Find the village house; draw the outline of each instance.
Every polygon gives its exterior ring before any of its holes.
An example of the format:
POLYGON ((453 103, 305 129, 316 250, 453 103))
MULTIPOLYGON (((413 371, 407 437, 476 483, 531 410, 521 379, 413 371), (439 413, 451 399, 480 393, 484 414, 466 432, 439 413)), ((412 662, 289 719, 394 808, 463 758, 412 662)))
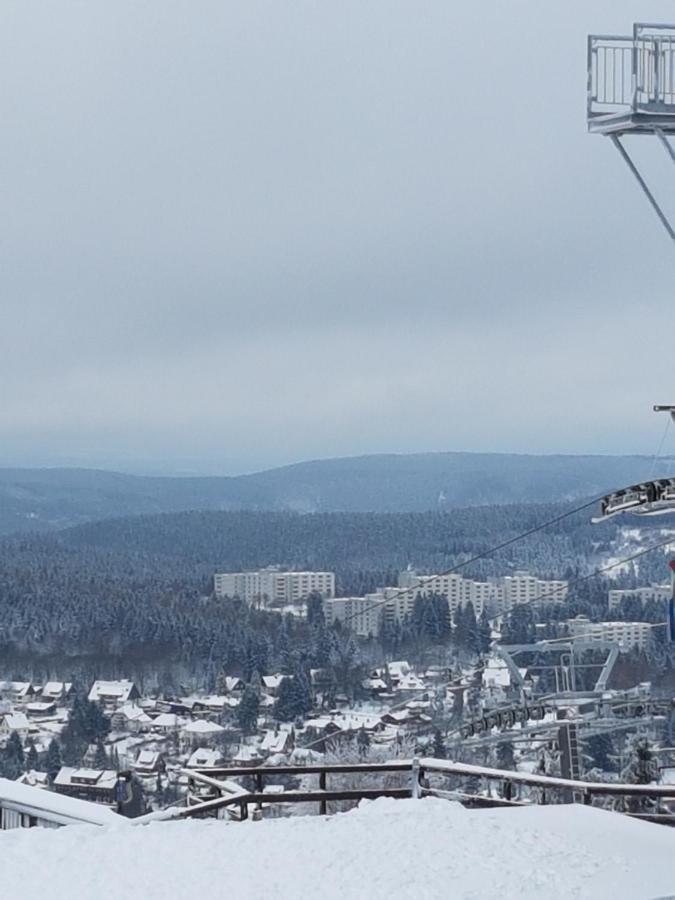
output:
POLYGON ((73 696, 73 684, 69 682, 49 681, 42 688, 40 694, 40 698, 42 702, 66 703, 73 696))
POLYGON ((91 702, 102 703, 107 710, 111 711, 133 700, 137 700, 140 696, 138 690, 133 682, 126 680, 118 681, 95 681, 90 690, 88 698, 91 702))
POLYGON ((48 773, 34 770, 29 770, 23 773, 16 780, 19 784, 24 784, 36 787, 45 788, 49 788, 49 778, 48 773))
POLYGON ((161 699, 156 702, 156 711, 159 713, 168 713, 180 716, 188 716, 192 714, 194 698, 188 701, 184 699, 174 699, 161 699))
POLYGON ((35 689, 30 682, 8 681, 0 682, 0 696, 4 699, 17 703, 24 703, 29 701, 36 693, 35 689))
POLYGON ((281 683, 290 676, 278 673, 276 674, 262 676, 261 680, 264 688, 272 697, 277 697, 281 683))
POLYGON ((133 764, 133 768, 136 774, 142 777, 147 777, 163 773, 166 769, 166 765, 162 753, 159 751, 147 749, 142 749, 133 764))
POLYGON ((210 720, 218 720, 223 713, 229 706, 230 698, 223 695, 211 695, 194 699, 192 703, 192 712, 210 720))
POLYGON ((13 733, 16 733, 22 741, 28 738, 30 731, 33 726, 24 712, 15 712, 4 715, 0 720, 0 737, 7 738, 13 733))
POLYGON ((263 737, 260 747, 260 752, 266 756, 270 756, 279 754, 286 755, 290 754, 295 748, 295 734, 293 729, 288 730, 284 729, 277 732, 271 730, 266 732, 263 737))
POLYGON ((114 793, 117 780, 117 772, 113 770, 100 770, 89 768, 62 767, 57 774, 53 783, 53 788, 56 792, 70 796, 95 802, 110 804, 114 803, 114 793))
POLYGON ((72 824, 93 824, 100 825, 125 823, 128 821, 116 815, 112 810, 100 805, 72 797, 60 796, 53 792, 33 784, 0 779, 0 831, 17 828, 39 826, 52 828, 72 824))
POLYGON ((220 750, 212 748, 200 746, 193 751, 186 764, 188 768, 213 768, 223 764, 223 757, 220 750))
POLYGON ((184 741, 191 744, 200 743, 210 744, 220 736, 225 730, 222 726, 204 719, 197 719, 184 725, 181 732, 181 736, 184 741))
POLYGON ((259 765, 263 758, 258 747, 246 744, 241 744, 237 752, 232 758, 232 762, 234 766, 245 768, 259 765))
POLYGON ((32 718, 48 717, 56 715, 57 708, 55 702, 50 702, 36 701, 32 702, 26 703, 24 708, 27 715, 32 718))
POLYGON ((167 734, 178 732, 184 723, 184 720, 174 713, 164 712, 151 721, 151 726, 152 730, 167 734))
POLYGON ((120 732, 126 731, 132 734, 136 734, 149 729, 152 723, 152 719, 145 711, 135 704, 125 704, 114 712, 111 717, 111 726, 114 732, 120 732))

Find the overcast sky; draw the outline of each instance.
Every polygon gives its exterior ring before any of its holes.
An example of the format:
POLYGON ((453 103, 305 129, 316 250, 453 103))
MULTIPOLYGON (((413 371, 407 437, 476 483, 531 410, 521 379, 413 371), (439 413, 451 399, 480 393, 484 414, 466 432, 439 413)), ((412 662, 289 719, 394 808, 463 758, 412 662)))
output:
MULTIPOLYGON (((124 2, 4 0, 0 7, 0 188, 3 213, 0 226, 0 465, 85 464, 130 470, 236 472, 300 459, 388 451, 655 452, 664 423, 650 411, 653 402, 675 402, 673 247, 612 145, 585 130, 585 42, 588 31, 626 33, 635 19, 675 19, 672 2, 499 0, 477 3, 377 0, 124 2)), ((655 186, 672 195, 675 182, 662 150, 648 139, 637 139, 655 186)))

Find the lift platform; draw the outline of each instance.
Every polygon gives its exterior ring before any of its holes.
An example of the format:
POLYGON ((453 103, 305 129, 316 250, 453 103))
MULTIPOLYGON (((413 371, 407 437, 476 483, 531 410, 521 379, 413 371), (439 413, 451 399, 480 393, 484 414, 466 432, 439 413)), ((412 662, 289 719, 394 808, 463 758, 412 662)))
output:
POLYGON ((590 35, 588 39, 588 72, 587 117, 589 131, 609 137, 628 166, 673 241, 675 241, 675 230, 639 170, 622 139, 631 135, 650 135, 657 138, 671 160, 675 163, 675 151, 668 137, 675 134, 675 25, 638 23, 633 26, 633 36, 590 35))

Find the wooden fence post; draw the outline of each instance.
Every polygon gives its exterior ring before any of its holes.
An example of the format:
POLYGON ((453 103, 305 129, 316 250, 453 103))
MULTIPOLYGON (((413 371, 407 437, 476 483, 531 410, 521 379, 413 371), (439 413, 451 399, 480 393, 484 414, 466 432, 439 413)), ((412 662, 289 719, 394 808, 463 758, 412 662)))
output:
POLYGON ((412 761, 411 774, 412 781, 411 786, 411 797, 418 800, 421 796, 420 783, 420 764, 419 760, 416 756, 412 761))
MULTIPOLYGON (((262 794, 263 792, 263 772, 256 772, 255 777, 256 789, 257 793, 262 794)), ((256 809, 262 810, 263 806, 261 799, 256 805, 256 809)))
MULTIPOLYGON (((325 791, 327 782, 327 776, 325 771, 319 772, 319 786, 320 790, 325 791)), ((320 815, 327 815, 327 801, 323 798, 320 802, 320 815)))

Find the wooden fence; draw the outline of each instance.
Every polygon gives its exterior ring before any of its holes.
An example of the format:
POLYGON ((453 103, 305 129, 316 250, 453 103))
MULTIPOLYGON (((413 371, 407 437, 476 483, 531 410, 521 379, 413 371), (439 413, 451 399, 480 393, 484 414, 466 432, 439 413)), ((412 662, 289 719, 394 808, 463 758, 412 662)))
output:
POLYGON ((188 806, 166 810, 167 815, 156 814, 152 817, 173 818, 200 817, 231 813, 242 819, 248 818, 250 807, 259 810, 264 806, 292 803, 317 803, 320 815, 327 815, 330 803, 385 797, 406 798, 433 795, 456 800, 470 807, 520 806, 553 802, 577 802, 592 806, 595 797, 651 799, 655 806, 654 812, 628 812, 631 816, 675 826, 675 815, 661 807, 662 801, 675 801, 675 785, 637 785, 576 781, 543 775, 477 766, 450 761, 424 758, 382 763, 255 767, 223 767, 182 770, 188 780, 188 806), (406 786, 371 785, 343 787, 329 784, 329 778, 347 774, 384 776, 391 773, 408 774, 406 786), (266 780, 290 775, 298 777, 318 775, 317 789, 286 790, 272 793, 265 791, 266 780), (481 793, 443 784, 448 780, 478 779, 484 787, 481 793), (246 788, 230 779, 244 777, 252 781, 254 787, 246 788), (529 796, 513 799, 514 788, 530 790, 529 796))

